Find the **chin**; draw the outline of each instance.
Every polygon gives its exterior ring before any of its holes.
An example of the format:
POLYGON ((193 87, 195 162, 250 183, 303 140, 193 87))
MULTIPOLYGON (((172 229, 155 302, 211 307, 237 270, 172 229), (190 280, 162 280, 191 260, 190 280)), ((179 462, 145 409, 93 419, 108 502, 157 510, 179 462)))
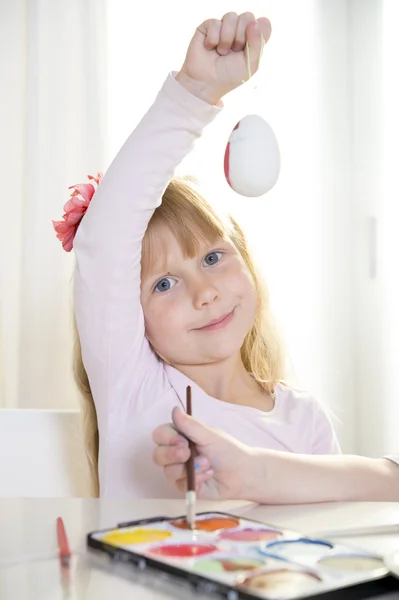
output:
POLYGON ((190 365, 204 365, 221 362, 230 358, 241 352, 242 342, 238 343, 227 343, 224 341, 217 341, 215 340, 213 344, 208 347, 203 346, 200 348, 190 349, 193 351, 188 351, 182 355, 175 358, 172 362, 172 364, 177 364, 189 366, 190 365))
POLYGON ((219 341, 221 342, 215 340, 214 344, 210 347, 208 352, 204 352, 204 354, 207 358, 207 362, 217 362, 225 360, 230 358, 240 352, 243 343, 243 339, 235 342, 231 341, 230 343, 223 341, 219 341))

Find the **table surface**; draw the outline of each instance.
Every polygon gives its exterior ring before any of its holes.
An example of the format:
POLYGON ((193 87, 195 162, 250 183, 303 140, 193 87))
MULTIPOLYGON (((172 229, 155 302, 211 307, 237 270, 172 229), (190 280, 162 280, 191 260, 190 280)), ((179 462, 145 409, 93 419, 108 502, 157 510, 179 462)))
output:
MULTIPOLYGON (((123 576, 112 568, 105 568, 85 556, 85 536, 90 531, 111 527, 120 522, 160 515, 175 516, 185 514, 185 501, 172 500, 121 501, 59 498, 55 499, 0 499, 0 600, 66 600, 106 600, 155 600, 201 598, 200 594, 184 591, 181 596, 175 585, 169 589, 167 583, 153 579, 149 582, 143 576, 125 568, 123 576), (58 516, 63 518, 72 550, 78 553, 73 559, 71 574, 72 583, 68 596, 60 583, 60 569, 57 554, 56 532, 55 523, 58 516), (43 560, 23 562, 29 556, 34 556, 43 560)), ((399 523, 399 503, 335 503, 295 506, 261 506, 249 503, 235 502, 198 502, 198 511, 218 510, 244 516, 282 527, 290 528, 308 534, 316 534, 321 531, 399 523)), ((399 533, 388 534, 347 540, 350 544, 382 554, 399 550, 399 533)))

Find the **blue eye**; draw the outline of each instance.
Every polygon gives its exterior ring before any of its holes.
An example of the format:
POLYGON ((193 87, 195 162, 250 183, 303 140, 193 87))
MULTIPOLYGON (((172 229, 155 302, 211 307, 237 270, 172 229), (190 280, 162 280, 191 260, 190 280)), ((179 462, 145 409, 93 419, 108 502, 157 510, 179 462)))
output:
POLYGON ((204 257, 204 262, 206 266, 212 266, 218 262, 221 258, 223 254, 224 253, 215 251, 206 255, 205 259, 204 257))
POLYGON ((154 291, 159 292, 164 292, 169 290, 176 284, 175 280, 169 277, 165 277, 160 280, 156 285, 154 289, 154 291))

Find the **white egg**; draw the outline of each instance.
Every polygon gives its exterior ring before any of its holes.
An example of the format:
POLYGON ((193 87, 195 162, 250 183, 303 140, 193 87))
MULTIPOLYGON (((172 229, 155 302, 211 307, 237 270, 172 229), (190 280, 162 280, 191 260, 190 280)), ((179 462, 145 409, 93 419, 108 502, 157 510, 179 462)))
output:
POLYGON ((230 136, 226 148, 224 160, 224 169, 227 182, 236 193, 248 197, 258 197, 270 191, 276 183, 280 172, 280 155, 277 140, 271 127, 263 118, 257 115, 247 115, 238 122, 230 136))

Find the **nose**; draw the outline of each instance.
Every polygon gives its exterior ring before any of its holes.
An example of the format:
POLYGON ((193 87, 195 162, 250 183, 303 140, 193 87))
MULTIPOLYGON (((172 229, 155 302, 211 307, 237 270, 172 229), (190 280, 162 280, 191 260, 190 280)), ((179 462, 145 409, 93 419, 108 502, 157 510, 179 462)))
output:
POLYGON ((197 276, 194 281, 191 282, 190 287, 190 292, 192 297, 192 301, 195 308, 199 310, 207 305, 211 304, 219 299, 219 291, 215 285, 211 278, 210 278, 205 275, 201 276, 197 276))

